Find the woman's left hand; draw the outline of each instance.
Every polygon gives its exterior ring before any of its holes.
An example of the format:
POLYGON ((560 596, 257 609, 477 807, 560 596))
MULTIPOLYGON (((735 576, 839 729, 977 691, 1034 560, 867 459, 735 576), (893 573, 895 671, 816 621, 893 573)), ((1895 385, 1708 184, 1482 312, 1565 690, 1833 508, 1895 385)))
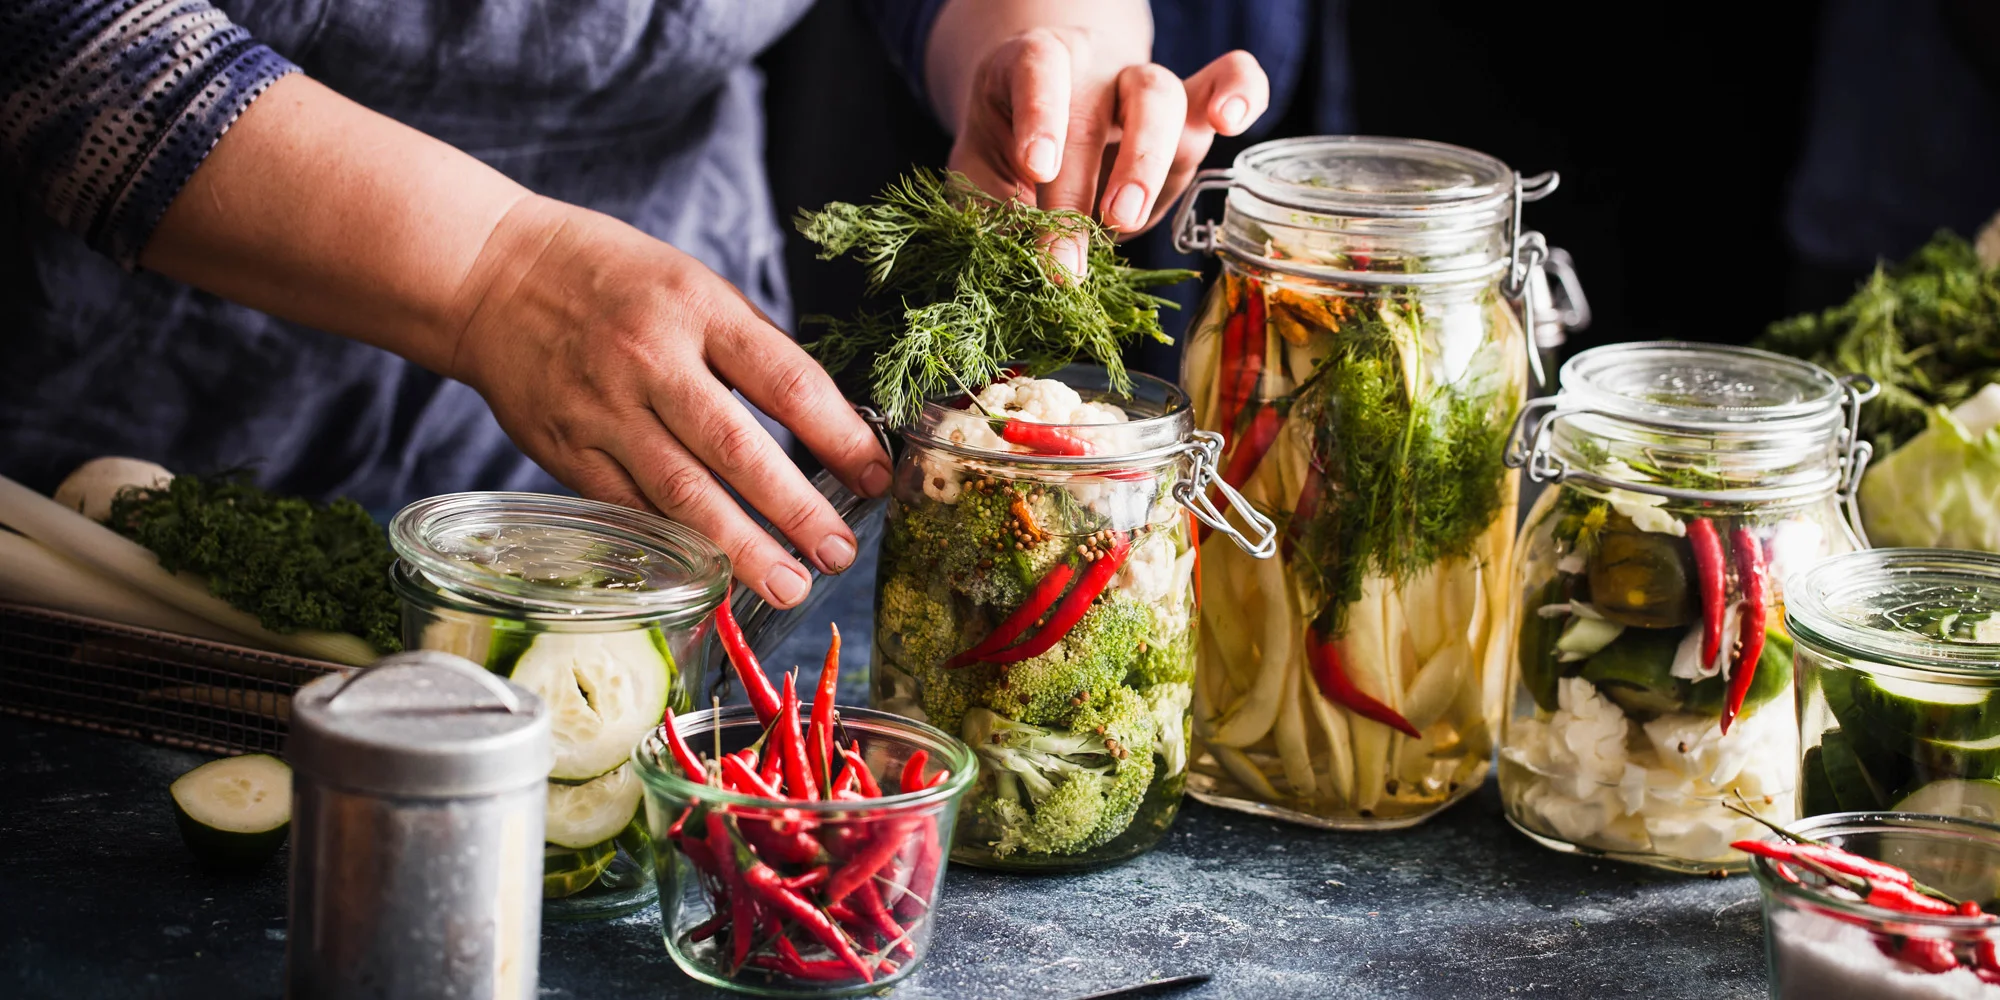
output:
MULTIPOLYGON (((1046 208, 1083 210, 1127 237, 1148 229, 1163 217, 1199 167, 1217 133, 1235 136, 1251 125, 1269 105, 1269 82, 1255 58, 1243 50, 1227 53, 1184 80, 1150 60, 1151 25, 1146 3, 1118 0, 1079 5, 1061 0, 955 0, 941 13, 928 48, 932 71, 927 74, 941 114, 957 133, 949 164, 990 192, 1046 208)), ((1082 270, 1080 247, 1058 243, 1050 251, 1074 273, 1082 270)))

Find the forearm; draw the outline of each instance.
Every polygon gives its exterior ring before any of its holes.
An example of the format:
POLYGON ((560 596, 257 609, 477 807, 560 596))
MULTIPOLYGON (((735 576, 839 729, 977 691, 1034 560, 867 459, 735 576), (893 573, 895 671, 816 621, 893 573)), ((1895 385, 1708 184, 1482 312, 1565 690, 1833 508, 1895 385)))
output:
POLYGON ((139 259, 146 268, 269 313, 394 351, 434 371, 454 375, 456 341, 475 303, 524 248, 504 244, 554 228, 541 218, 559 210, 509 179, 444 143, 361 106, 302 75, 279 80, 241 115, 174 199, 139 259))
POLYGON ((995 47, 1025 32, 1047 27, 1089 46, 1099 65, 1118 66, 1149 63, 1153 34, 1150 6, 1145 0, 950 0, 939 13, 926 47, 924 76, 936 113, 953 133, 959 132, 979 65, 995 47))

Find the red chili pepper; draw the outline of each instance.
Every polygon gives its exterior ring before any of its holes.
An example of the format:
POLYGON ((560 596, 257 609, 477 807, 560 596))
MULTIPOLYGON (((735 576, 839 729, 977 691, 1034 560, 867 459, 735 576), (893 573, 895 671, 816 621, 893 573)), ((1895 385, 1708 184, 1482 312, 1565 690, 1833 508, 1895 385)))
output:
POLYGON ((1303 538, 1308 526, 1318 517, 1320 504, 1324 490, 1325 478, 1317 455, 1311 455, 1309 459, 1305 477, 1291 515, 1287 520, 1283 545, 1285 558, 1289 558, 1296 544, 1303 538))
POLYGON ((853 742, 852 746, 842 752, 856 773, 862 793, 869 798, 882 798, 882 791, 860 752, 858 740, 853 742))
POLYGON ((1016 645, 982 657, 986 662, 1009 663, 1029 659, 1046 652, 1064 638, 1088 611, 1092 603, 1108 585, 1125 561, 1131 550, 1130 536, 1123 532, 1114 532, 1114 541, 1111 548, 1089 563, 1075 587, 1058 603, 1050 614, 1046 625, 1016 645))
POLYGON ((1964 900, 1958 903, 1958 913, 1962 916, 1987 916, 1978 902, 1971 900, 1964 900))
POLYGON ((1243 330, 1243 360, 1238 372, 1238 404, 1233 420, 1241 420, 1241 408, 1254 398, 1263 374, 1268 333, 1266 324, 1264 296, 1258 281, 1245 277, 1245 324, 1243 330))
POLYGON ((787 673, 785 677, 780 712, 780 719, 775 732, 781 754, 786 790, 792 798, 818 802, 820 796, 812 781, 799 726, 799 702, 797 697, 795 675, 787 673))
POLYGON ((927 816, 923 822, 917 843, 916 855, 909 878, 895 905, 895 914, 906 919, 918 916, 928 909, 939 870, 939 862, 942 855, 935 818, 927 816))
POLYGON ((861 885, 873 879, 883 866, 889 862, 919 824, 918 818, 900 817, 878 821, 868 840, 856 849, 851 859, 830 878, 825 891, 825 898, 829 904, 839 902, 861 885))
POLYGON ((1974 967, 1981 974, 1981 978, 1993 983, 1995 979, 1988 979, 1986 973, 2000 978, 2000 940, 1989 937, 1974 943, 1973 947, 1974 967))
POLYGON ((1219 408, 1217 428, 1225 437, 1225 448, 1233 431, 1238 413, 1249 397, 1241 374, 1246 367, 1247 315, 1243 312, 1232 312, 1224 322, 1222 348, 1219 363, 1219 408))
POLYGON ((733 587, 727 590, 715 616, 717 632, 728 658, 744 687, 749 701, 761 725, 769 726, 778 713, 779 706, 778 695, 750 648, 729 604, 733 587))
POLYGON ((1075 568, 1069 561, 1052 566, 1020 605, 981 640, 970 648, 950 658, 944 665, 949 669, 957 669, 976 662, 1006 647, 1032 626, 1060 598, 1074 576, 1075 568))
POLYGON ((732 968, 740 969, 748 957, 756 914, 755 906, 741 876, 740 857, 747 850, 731 851, 732 841, 724 815, 718 810, 708 812, 706 821, 710 850, 717 863, 718 876, 726 892, 730 915, 729 923, 732 953, 732 968), (734 860, 724 861, 725 853, 734 860))
POLYGON ((819 676, 815 700, 811 713, 812 723, 808 733, 812 737, 807 746, 809 763, 816 763, 814 775, 817 782, 824 784, 832 773, 834 760, 832 730, 840 663, 841 639, 837 624, 831 624, 832 638, 819 676))
POLYGON ((1911 886, 1915 882, 1912 875, 1899 867, 1851 853, 1829 845, 1798 843, 1789 844, 1766 840, 1740 840, 1730 845, 1735 849, 1751 854, 1778 860, 1801 859, 1818 863, 1837 872, 1887 883, 1911 886))
POLYGON ((843 797, 848 794, 855 794, 859 798, 859 782, 856 770, 851 762, 844 768, 836 781, 831 784, 830 794, 836 797, 843 797))
POLYGON ((707 940, 728 924, 728 919, 724 913, 717 913, 690 931, 688 938, 690 942, 699 942, 707 940))
POLYGON ((1942 938, 1904 937, 1899 940, 1878 940, 1877 947, 1884 955, 1934 974, 1947 973, 1959 967, 1952 940, 1942 938))
POLYGON ((1316 628, 1309 628, 1307 638, 1313 677, 1323 697, 1365 718, 1387 725, 1416 739, 1421 739, 1423 735, 1411 722, 1394 709, 1359 689, 1345 671, 1335 643, 1322 639, 1316 628))
POLYGON ((708 775, 705 769, 677 729, 671 707, 667 707, 663 716, 661 727, 675 762, 688 780, 704 784, 708 783, 708 775))
POLYGON ((894 947, 908 959, 916 956, 907 931, 891 915, 875 885, 871 882, 865 882, 855 890, 853 895, 859 902, 860 912, 872 925, 885 942, 893 943, 894 947))
POLYGON ((924 784, 924 771, 928 761, 927 751, 917 748, 907 759, 900 776, 899 792, 906 794, 922 788, 924 784))
POLYGON ((722 770, 726 789, 746 794, 775 799, 783 799, 783 795, 775 788, 767 784, 738 757, 732 755, 723 757, 722 770))
POLYGON ((796 892, 800 892, 824 881, 831 873, 830 865, 820 864, 799 875, 784 880, 785 887, 796 892))
POLYGON ((1202 605, 1202 582, 1200 545, 1203 535, 1203 527, 1192 510, 1188 510, 1186 514, 1189 527, 1189 535, 1192 553, 1192 580, 1194 592, 1194 607, 1198 610, 1202 605))
MULTIPOLYGON (((1233 488, 1241 487, 1255 472, 1273 445, 1284 423, 1284 415, 1275 403, 1261 403, 1224 467, 1222 479, 1233 488)), ((1226 495, 1218 507, 1226 506, 1226 495)))
POLYGON ((1874 906, 1911 913, 1929 915, 1957 915, 1957 907, 1951 904, 1920 893, 1906 885, 1870 879, 1868 883, 1869 890, 1864 900, 1874 906))
POLYGON ((1735 671, 1730 677, 1727 701, 1720 720, 1721 731, 1726 734, 1741 708, 1756 672, 1763 648, 1768 614, 1766 587, 1766 565, 1760 542, 1745 526, 1732 531, 1731 538, 1745 605, 1740 624, 1741 641, 1735 671))
POLYGON ((1003 440, 1041 454, 1061 456, 1087 456, 1094 453, 1090 443, 1064 427, 1015 418, 993 418, 1003 440))
POLYGON ((1703 623, 1702 666, 1705 670, 1715 664, 1720 651, 1725 614, 1725 559, 1721 538, 1713 521, 1707 518, 1697 518, 1687 522, 1687 536, 1692 548, 1702 609, 1703 623))
POLYGON ((777 872, 756 858, 746 845, 738 842, 736 847, 737 863, 741 869, 744 883, 781 914, 797 922, 866 981, 873 982, 873 971, 854 951, 845 934, 835 925, 830 917, 796 893, 785 888, 777 872))

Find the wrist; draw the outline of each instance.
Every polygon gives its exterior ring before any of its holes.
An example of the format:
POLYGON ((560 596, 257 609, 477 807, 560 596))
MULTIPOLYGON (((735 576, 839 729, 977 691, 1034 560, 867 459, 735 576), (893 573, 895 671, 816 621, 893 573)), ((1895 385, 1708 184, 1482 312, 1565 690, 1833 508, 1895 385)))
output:
POLYGON ((530 284, 530 276, 546 265, 549 251, 560 240, 564 230, 573 224, 574 206, 524 191, 499 217, 485 237, 475 259, 458 288, 438 342, 443 354, 434 371, 477 388, 480 382, 479 361, 483 354, 479 347, 489 336, 488 331, 506 328, 508 314, 522 309, 524 289, 530 284))

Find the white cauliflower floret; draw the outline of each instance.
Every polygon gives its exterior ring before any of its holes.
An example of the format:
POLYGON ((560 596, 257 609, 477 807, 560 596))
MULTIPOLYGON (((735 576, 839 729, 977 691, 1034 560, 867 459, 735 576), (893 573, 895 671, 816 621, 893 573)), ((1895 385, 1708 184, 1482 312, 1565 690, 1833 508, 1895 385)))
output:
POLYGON ((1114 579, 1113 586, 1140 601, 1149 604, 1157 603, 1167 596, 1174 582, 1176 558, 1175 547, 1167 532, 1156 531, 1149 534, 1147 540, 1131 551, 1114 579))
MULTIPOLYGON (((1679 519, 1664 509, 1667 497, 1617 488, 1603 490, 1604 498, 1617 513, 1630 519, 1641 531, 1668 534, 1678 537, 1686 535, 1686 527, 1679 519)), ((1612 459, 1604 464, 1604 474, 1615 479, 1636 477, 1636 471, 1620 460, 1612 459)))
POLYGON ((1704 715, 1678 713, 1659 717, 1644 724, 1643 728, 1660 761, 1683 777, 1722 787, 1733 781, 1758 748, 1744 731, 1726 737, 1721 733, 1719 719, 1704 715))
POLYGON ((1580 797, 1567 795, 1550 782, 1536 782, 1522 798, 1523 805, 1538 816, 1563 839, 1575 842, 1587 841, 1595 837, 1620 815, 1620 805, 1614 789, 1597 788, 1580 797))
POLYGON ((1582 678, 1564 678, 1558 690, 1559 709, 1550 720, 1549 759, 1553 769, 1572 778, 1574 789, 1572 797, 1581 799, 1594 793, 1596 786, 1616 783, 1623 777, 1627 758, 1626 744, 1627 722, 1622 710, 1599 694, 1590 682, 1582 678))
POLYGON ((1725 859, 1734 853, 1729 845, 1736 840, 1761 836, 1761 828, 1749 820, 1721 810, 1713 805, 1705 805, 1698 813, 1681 813, 1653 810, 1644 815, 1645 827, 1655 850, 1674 857, 1696 861, 1725 859))

